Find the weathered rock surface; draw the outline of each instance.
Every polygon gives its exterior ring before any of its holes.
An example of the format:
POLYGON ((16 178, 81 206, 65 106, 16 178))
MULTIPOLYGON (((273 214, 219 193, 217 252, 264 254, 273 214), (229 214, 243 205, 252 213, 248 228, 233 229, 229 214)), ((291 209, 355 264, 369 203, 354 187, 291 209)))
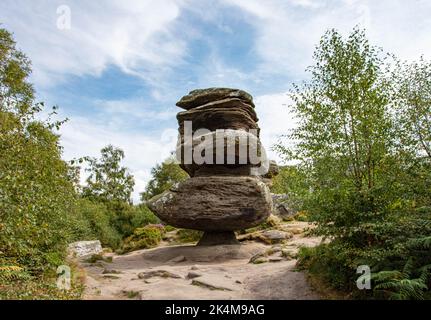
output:
POLYGON ((253 167, 264 166, 268 167, 269 163, 260 141, 256 136, 246 131, 229 129, 221 132, 211 132, 193 137, 192 141, 178 141, 177 152, 178 155, 181 148, 181 155, 189 154, 191 163, 186 163, 182 161, 182 167, 192 178, 197 170, 204 168, 209 174, 214 167, 214 175, 220 167, 227 168, 232 167, 243 171, 246 175, 250 175, 250 169, 253 167), (200 156, 197 158, 194 153, 196 153, 200 156))
POLYGON ((296 211, 295 211, 289 207, 288 202, 288 195, 286 194, 271 194, 273 205, 273 214, 283 219, 288 219, 292 217, 296 214, 296 211))
POLYGON ((293 236, 289 233, 283 231, 275 230, 265 230, 260 233, 263 238, 269 243, 275 243, 283 241, 292 237, 293 236))
MULTIPOLYGON (((256 113, 252 106, 238 99, 225 99, 223 100, 211 102, 205 105, 186 111, 181 112, 177 114, 177 119, 179 123, 181 125, 183 121, 193 121, 192 125, 193 132, 197 129, 205 128, 213 131, 219 129, 226 129, 230 128, 235 129, 247 129, 258 128, 256 123, 258 120, 256 113)), ((182 134, 182 129, 180 125, 180 132, 182 134)))
POLYGON ((69 244, 68 249, 69 253, 77 257, 84 257, 89 256, 95 254, 100 254, 103 250, 101 244, 99 240, 94 240, 96 241, 80 241, 69 244))
POLYGON ((268 172, 262 177, 266 178, 271 179, 279 174, 279 168, 275 160, 269 160, 269 165, 268 172))
POLYGON ((179 107, 188 110, 214 101, 221 100, 229 98, 237 98, 242 100, 254 107, 253 100, 252 96, 246 92, 242 90, 229 88, 208 88, 206 89, 200 89, 194 90, 189 92, 189 94, 181 98, 182 99, 175 104, 179 107))
POLYGON ((154 277, 169 278, 173 278, 178 279, 182 278, 181 276, 176 274, 169 271, 163 270, 156 270, 152 271, 142 272, 138 274, 138 278, 141 279, 148 279, 154 277))
MULTIPOLYGON (((209 299, 213 300, 246 299, 318 299, 319 297, 311 288, 307 282, 304 274, 295 268, 296 261, 295 257, 299 247, 319 245, 321 239, 302 234, 288 240, 285 244, 271 245, 266 245, 260 242, 249 241, 237 246, 228 245, 207 247, 195 246, 173 246, 139 250, 126 255, 117 255, 108 268, 119 271, 109 277, 104 277, 104 269, 98 266, 84 263, 79 266, 84 268, 86 277, 85 284, 84 299, 164 299, 209 299), (261 263, 249 263, 250 258, 259 253, 264 253, 261 263), (188 259, 183 263, 170 263, 172 259, 182 255, 188 259), (192 280, 204 280, 197 284, 192 286, 192 280), (175 275, 173 278, 166 275, 165 271, 175 275), (139 293, 136 297, 129 293, 139 293), (141 273, 141 280, 136 276, 141 273)), ((283 223, 285 227, 306 229, 313 226, 306 222, 295 222, 283 223)))
POLYGON ((272 204, 269 189, 260 179, 252 177, 232 176, 210 176, 208 177, 195 177, 185 181, 160 195, 149 200, 147 204, 152 211, 163 221, 176 227, 187 228, 208 231, 230 231, 239 230, 255 226, 264 221, 271 214, 272 204))
POLYGON ((237 290, 236 285, 230 281, 224 278, 217 275, 205 275, 198 278, 193 279, 192 281, 192 285, 194 285, 207 288, 211 290, 222 290, 233 291, 237 290))

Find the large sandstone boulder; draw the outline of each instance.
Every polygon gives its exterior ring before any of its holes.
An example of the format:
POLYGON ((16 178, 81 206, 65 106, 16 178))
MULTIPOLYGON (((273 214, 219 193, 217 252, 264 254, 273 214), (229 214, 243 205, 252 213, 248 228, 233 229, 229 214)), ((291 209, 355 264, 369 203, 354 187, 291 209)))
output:
POLYGON ((79 257, 84 257, 89 256, 95 254, 99 254, 103 251, 100 240, 95 240, 93 241, 80 241, 69 244, 68 248, 68 252, 74 256, 79 257))
POLYGON ((242 176, 209 176, 207 177, 195 177, 185 181, 168 191, 149 200, 147 204, 152 211, 163 221, 176 227, 210 231, 231 231, 249 228, 257 225, 264 221, 271 214, 272 203, 269 189, 259 178, 242 176))
POLYGON ((191 91, 189 94, 181 98, 182 99, 175 104, 179 107, 188 110, 211 102, 225 99, 230 98, 237 98, 244 101, 254 107, 253 100, 252 96, 243 90, 227 88, 208 88, 206 89, 199 89, 191 91))

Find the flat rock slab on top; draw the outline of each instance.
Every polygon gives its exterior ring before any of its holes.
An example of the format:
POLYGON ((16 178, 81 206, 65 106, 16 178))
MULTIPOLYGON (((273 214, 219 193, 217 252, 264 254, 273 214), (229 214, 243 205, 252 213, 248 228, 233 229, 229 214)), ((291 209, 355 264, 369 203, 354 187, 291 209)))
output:
POLYGON ((258 122, 258 118, 253 106, 247 103, 240 99, 236 98, 229 98, 227 99, 219 100, 207 103, 207 104, 199 106, 189 110, 178 113, 177 118, 179 122, 184 120, 191 119, 195 115, 202 112, 206 112, 225 111, 225 112, 235 110, 241 110, 247 113, 248 116, 252 118, 253 121, 258 122))
POLYGON ((229 98, 237 98, 242 100, 254 107, 252 96, 246 92, 242 90, 229 88, 208 88, 206 89, 199 89, 191 91, 189 94, 181 98, 182 99, 175 104, 179 107, 188 110, 214 101, 221 100, 229 98))

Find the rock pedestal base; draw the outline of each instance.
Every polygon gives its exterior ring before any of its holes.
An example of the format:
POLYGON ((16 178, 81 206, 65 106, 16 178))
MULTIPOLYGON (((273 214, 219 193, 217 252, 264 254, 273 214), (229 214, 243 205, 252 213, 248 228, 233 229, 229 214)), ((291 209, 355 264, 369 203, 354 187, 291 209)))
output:
POLYGON ((214 232, 206 231, 200 240, 197 245, 200 246, 226 245, 239 245, 240 243, 236 238, 235 233, 232 231, 218 232, 214 232))

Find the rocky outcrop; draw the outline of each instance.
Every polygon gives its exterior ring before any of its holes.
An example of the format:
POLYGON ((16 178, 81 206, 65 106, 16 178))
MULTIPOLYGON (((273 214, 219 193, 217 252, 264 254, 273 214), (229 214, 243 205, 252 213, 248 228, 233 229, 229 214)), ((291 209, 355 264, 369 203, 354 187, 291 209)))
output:
POLYGON ((210 102, 221 100, 229 98, 237 98, 242 100, 248 103, 254 107, 253 100, 252 96, 246 92, 242 90, 227 88, 209 88, 205 89, 197 89, 192 91, 187 95, 181 98, 176 104, 179 107, 188 110, 199 106, 204 105, 210 102))
MULTIPOLYGON (((199 163, 194 160, 190 163, 186 163, 182 162, 182 168, 192 177, 199 174, 200 169, 204 169, 211 174, 213 169, 223 167, 227 174, 238 175, 251 175, 251 168, 263 165, 260 158, 262 147, 260 140, 254 135, 246 131, 238 130, 228 129, 220 132, 209 132, 201 135, 195 136, 189 141, 180 143, 177 151, 184 155, 186 149, 198 150, 202 150, 202 155, 205 159, 205 163, 199 163)), ((214 171, 215 175, 219 173, 214 171)))
POLYGON ((259 178, 242 176, 209 176, 207 177, 196 177, 186 180, 170 190, 163 193, 156 199, 152 199, 148 204, 151 210, 157 213, 161 220, 178 227, 208 231, 233 231, 256 226, 265 220, 271 212, 271 197, 268 189, 259 178))
POLYGON ((225 88, 211 88, 191 91, 176 104, 186 110, 177 114, 179 126, 179 137, 177 147, 177 157, 183 169, 192 177, 147 202, 149 208, 163 221, 176 227, 199 230, 203 230, 204 234, 198 245, 239 244, 233 231, 254 227, 267 219, 272 209, 272 201, 268 187, 256 173, 262 171, 267 172, 269 164, 259 138, 258 120, 251 95, 242 90, 225 88))
POLYGON ((287 220, 292 218, 296 213, 296 211, 295 211, 289 207, 288 202, 288 195, 286 194, 271 194, 273 205, 273 214, 283 219, 287 220))

